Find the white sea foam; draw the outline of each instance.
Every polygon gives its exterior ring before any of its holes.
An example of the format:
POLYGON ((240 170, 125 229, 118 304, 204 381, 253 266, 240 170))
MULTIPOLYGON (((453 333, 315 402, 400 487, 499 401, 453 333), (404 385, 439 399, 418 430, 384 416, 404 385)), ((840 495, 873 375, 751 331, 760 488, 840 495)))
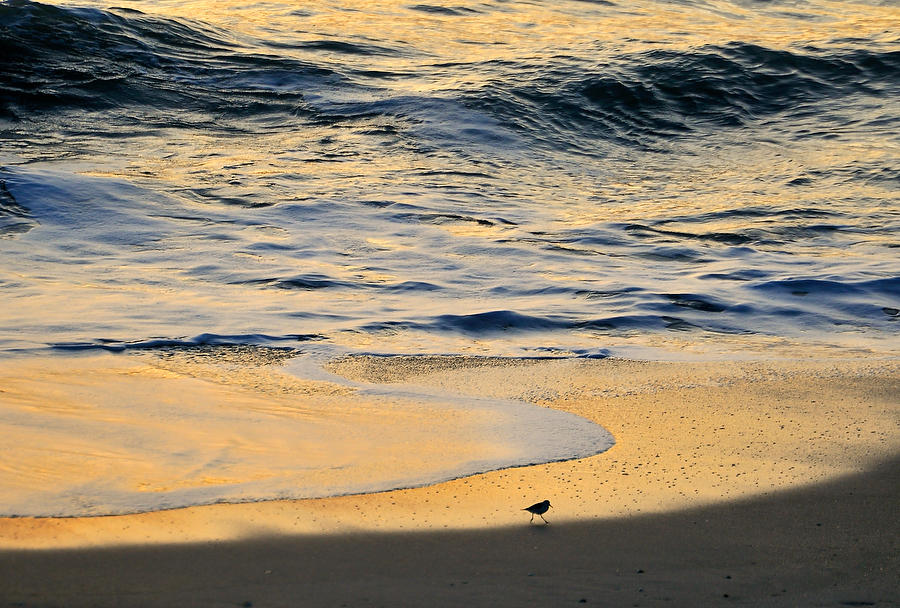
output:
POLYGON ((151 355, 108 355, 17 360, 2 374, 5 388, 0 397, 4 458, 0 466, 1 516, 93 516, 149 511, 214 503, 334 496, 420 486, 490 470, 596 455, 614 443, 606 429, 574 415, 518 401, 459 396, 401 384, 374 385, 306 379, 286 372, 311 369, 303 357, 283 369, 255 364, 245 354, 231 367, 220 364, 237 351, 219 346, 203 353, 174 349, 151 355))

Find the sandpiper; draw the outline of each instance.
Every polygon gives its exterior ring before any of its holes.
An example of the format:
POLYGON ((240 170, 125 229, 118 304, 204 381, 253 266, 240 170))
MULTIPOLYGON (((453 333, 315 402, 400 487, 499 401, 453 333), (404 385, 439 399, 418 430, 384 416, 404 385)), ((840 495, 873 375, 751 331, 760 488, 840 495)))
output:
POLYGON ((524 509, 532 514, 530 522, 532 522, 535 514, 539 515, 546 525, 550 523, 543 517, 543 514, 547 512, 551 505, 549 500, 544 500, 544 501, 534 504, 524 509))

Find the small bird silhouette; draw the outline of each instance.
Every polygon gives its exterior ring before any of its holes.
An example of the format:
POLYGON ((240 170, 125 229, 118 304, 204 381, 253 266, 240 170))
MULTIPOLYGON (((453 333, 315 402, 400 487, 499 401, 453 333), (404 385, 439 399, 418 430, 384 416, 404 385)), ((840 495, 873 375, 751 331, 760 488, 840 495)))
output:
POLYGON ((534 515, 539 515, 546 525, 550 523, 543 517, 543 514, 547 512, 551 505, 549 500, 544 500, 544 501, 534 504, 524 509, 532 514, 530 522, 533 522, 534 515))

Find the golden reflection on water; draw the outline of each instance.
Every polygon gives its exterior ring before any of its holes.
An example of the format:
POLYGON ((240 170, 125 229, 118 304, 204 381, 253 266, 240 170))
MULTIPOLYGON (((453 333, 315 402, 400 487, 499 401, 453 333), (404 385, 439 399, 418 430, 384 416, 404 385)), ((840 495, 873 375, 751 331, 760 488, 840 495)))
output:
POLYGON ((439 1, 418 4, 441 8, 446 12, 417 10, 406 0, 376 1, 312 1, 299 4, 270 2, 249 3, 238 0, 211 0, 203 2, 131 2, 128 6, 148 13, 208 21, 230 31, 266 39, 281 37, 288 41, 319 40, 402 41, 426 57, 455 57, 462 62, 489 59, 527 58, 530 53, 583 45, 611 45, 623 52, 638 52, 662 46, 687 48, 736 40, 778 48, 800 43, 828 45, 839 39, 866 38, 881 42, 895 42, 900 8, 887 3, 878 5, 849 2, 807 2, 788 12, 783 6, 751 3, 742 6, 732 2, 676 3, 637 1, 609 5, 580 2, 505 2, 481 6, 439 1))
MULTIPOLYGON (((432 2, 433 12, 417 10, 406 0, 284 3, 218 0, 203 2, 132 2, 129 7, 160 16, 204 20, 234 36, 247 50, 335 66, 341 71, 358 70, 357 78, 365 85, 367 71, 377 72, 379 80, 390 74, 391 97, 424 92, 440 97, 441 91, 472 90, 492 86, 492 66, 515 64, 521 79, 538 86, 552 56, 597 57, 596 63, 582 59, 584 74, 603 73, 607 59, 650 51, 702 49, 706 45, 726 45, 735 41, 777 49, 839 46, 841 41, 866 39, 869 46, 895 43, 900 9, 887 3, 879 6, 840 2, 814 2, 790 8, 766 4, 629 2, 613 6, 603 4, 511 2, 484 7, 432 2), (325 41, 375 46, 386 53, 343 52, 307 46, 325 41), (444 65, 471 64, 469 70, 441 69, 444 65)), ((177 184, 199 183, 231 188, 230 193, 252 202, 255 192, 244 180, 289 179, 340 189, 346 183, 385 179, 399 185, 410 179, 409 172, 445 167, 445 158, 393 149, 390 154, 367 153, 373 137, 343 127, 339 141, 332 141, 333 128, 304 124, 302 128, 286 123, 260 137, 209 135, 197 129, 146 137, 139 162, 109 159, 110 165, 94 172, 137 179, 148 177, 177 184)), ((634 215, 655 215, 670 202, 684 209, 715 210, 721 201, 763 194, 768 205, 790 205, 808 195, 806 191, 786 188, 777 181, 780 168, 787 176, 797 169, 787 163, 800 160, 811 168, 839 166, 897 152, 867 145, 866 120, 878 118, 882 109, 874 108, 871 116, 857 116, 858 133, 843 131, 841 146, 796 146, 791 161, 766 155, 767 150, 756 150, 748 156, 745 149, 704 156, 698 165, 665 166, 666 183, 652 184, 643 172, 631 183, 620 173, 600 185, 595 176, 568 176, 556 171, 552 186, 571 202, 601 196, 605 205, 586 204, 571 208, 558 219, 571 226, 586 225, 619 213, 614 200, 624 194, 634 215), (765 176, 768 183, 757 189, 747 183, 747 175, 765 176)), ((475 236, 489 231, 476 226, 442 226, 456 235, 475 236)), ((269 184, 270 191, 288 201, 295 193, 283 185, 269 184)), ((505 166, 505 178, 516 180, 515 172, 529 170, 505 166)), ((879 195, 859 184, 858 198, 879 195)), ((347 100, 379 93, 345 92, 347 100)), ((204 198, 186 191, 185 197, 204 198)), ((415 118, 407 126, 415 129, 415 118)))
MULTIPOLYGON (((839 2, 810 2, 790 9, 807 13, 803 20, 776 4, 625 2, 618 4, 504 2, 482 8, 434 2, 455 14, 417 10, 407 1, 365 2, 248 3, 236 0, 189 2, 130 2, 129 7, 160 16, 204 20, 248 52, 285 56, 350 73, 373 90, 339 91, 350 100, 379 96, 377 81, 388 76, 391 98, 426 90, 433 99, 461 87, 471 91, 492 85, 492 65, 515 65, 522 79, 539 86, 555 55, 568 58, 575 79, 604 73, 604 61, 654 50, 692 50, 739 41, 773 49, 840 46, 841 40, 864 39, 869 46, 895 42, 900 8, 839 2), (306 44, 326 41, 358 44, 360 52, 336 52, 306 44), (366 55, 366 44, 388 52, 366 55), (367 80, 366 70, 381 71, 377 79, 367 80), (469 63, 468 71, 443 67, 469 63)), ((524 226, 435 220, 428 226, 459 239, 493 244, 503 239, 528 241, 531 231, 570 231, 617 222, 672 218, 667 229, 727 233, 765 227, 766 218, 679 223, 679 217, 698 217, 756 205, 779 210, 805 207, 835 197, 833 167, 887 166, 899 148, 882 140, 872 147, 865 124, 885 110, 873 107, 871 116, 856 116, 858 128, 843 131, 840 143, 746 143, 740 128, 698 143, 699 155, 633 154, 607 172, 604 162, 582 164, 592 174, 533 164, 517 156, 512 164, 499 161, 499 179, 487 182, 499 189, 512 183, 550 211, 524 226), (827 174, 827 179, 799 188, 785 186, 802 172, 827 174)), ((455 203, 452 190, 428 181, 430 192, 423 192, 421 172, 448 169, 448 159, 438 151, 408 150, 385 134, 386 153, 370 153, 379 140, 345 120, 337 138, 333 127, 307 123, 289 116, 273 127, 233 136, 211 129, 166 129, 129 139, 134 155, 108 155, 85 173, 172 184, 167 190, 203 219, 204 205, 228 198, 253 204, 262 192, 268 203, 302 206, 309 200, 341 200, 347 190, 397 202, 455 203)), ((146 266, 127 268, 131 283, 111 285, 96 277, 114 276, 116 269, 95 261, 89 268, 66 268, 66 276, 42 276, 42 292, 30 295, 31 310, 42 310, 44 324, 66 328, 80 312, 109 310, 114 318, 136 300, 145 306, 169 298, 174 284, 188 317, 202 310, 210 332, 236 326, 258 328, 254 311, 339 311, 343 302, 364 302, 371 294, 235 288, 240 281, 315 274, 350 283, 385 284, 403 279, 394 267, 368 267, 359 261, 374 251, 410 251, 411 258, 426 246, 407 234, 363 235, 333 256, 298 256, 288 268, 278 256, 266 253, 266 246, 290 245, 291 234, 283 227, 265 224, 245 226, 246 242, 224 252, 234 271, 213 295, 182 280, 190 270, 150 259, 146 266)), ((607 247, 565 243, 569 258, 555 266, 547 255, 539 276, 561 282, 581 282, 597 288, 596 255, 614 272, 616 262, 607 247)), ((860 180, 840 184, 839 196, 875 213, 884 209, 884 187, 860 180)), ((153 252, 206 252, 196 233, 150 239, 141 246, 153 252)), ((854 237, 876 248, 890 243, 892 235, 875 232, 854 237)), ((153 335, 153 319, 134 318, 131 335, 153 335)), ((10 325, 28 326, 31 312, 9 306, 10 325)), ((387 118, 402 128, 427 128, 399 111, 387 118)), ((495 197, 478 210, 487 216, 502 215, 495 197)), ((447 339, 465 349, 478 348, 476 341, 447 339)), ((513 154, 501 144, 484 156, 513 154)), ((837 256, 842 249, 833 246, 815 254, 837 256)), ((459 313, 481 312, 477 300, 459 313)), ((347 333, 336 340, 371 340, 347 333)), ((312 331, 314 320, 303 323, 300 331, 312 331)), ((754 244, 761 252, 781 246, 754 244)), ((473 191, 463 204, 476 207, 473 191)), ((213 226, 198 223, 197 234, 213 226)))
MULTIPOLYGON (((742 6, 727 2, 709 2, 699 5, 633 1, 610 7, 603 4, 510 2, 481 8, 434 2, 430 4, 453 14, 415 10, 407 1, 363 2, 247 3, 235 0, 202 2, 132 2, 129 6, 150 14, 208 21, 256 52, 313 61, 316 65, 359 70, 358 79, 365 85, 367 70, 377 72, 380 80, 390 73, 391 95, 475 89, 492 86, 492 65, 515 64, 521 79, 539 86, 543 73, 554 54, 573 60, 597 55, 596 63, 582 59, 584 73, 603 73, 606 58, 652 51, 701 49, 709 44, 724 45, 736 41, 776 49, 838 46, 842 40, 866 39, 869 46, 896 42, 896 25, 900 20, 900 8, 840 2, 807 3, 791 10, 757 3, 742 6), (370 45, 389 52, 369 54, 309 48, 308 44, 325 41, 370 45), (472 70, 442 69, 442 65, 471 64, 472 70)), ((372 137, 342 128, 340 141, 329 144, 332 128, 305 124, 299 129, 286 124, 261 138, 211 136, 195 130, 148 136, 139 162, 111 160, 102 172, 137 179, 148 176, 175 183, 232 183, 236 193, 241 194, 241 180, 292 175, 302 182, 319 181, 330 184, 388 176, 395 183, 403 183, 405 171, 442 166, 442 160, 396 150, 389 154, 360 154, 354 141, 365 142, 372 137)), ((688 167, 684 174, 704 183, 715 182, 714 199, 732 189, 745 191, 746 165, 731 176, 727 165, 688 167)), ((809 158, 810 165, 827 167, 842 160, 834 155, 865 157, 867 134, 862 126, 856 144, 821 148, 821 159, 809 158)), ((573 177, 567 185, 562 175, 555 175, 554 187, 565 185, 568 198, 593 195, 595 180, 573 177)), ((655 205, 667 192, 650 192, 645 179, 637 186, 623 182, 603 186, 608 194, 646 191, 655 205)), ((690 188, 691 182, 674 179, 675 167, 668 178, 675 194, 690 188)), ((771 159, 759 159, 763 175, 772 175, 771 159)), ((591 221, 578 213, 564 221, 591 221)), ((789 198, 793 193, 783 188, 774 196, 789 198)), ((705 202, 703 191, 695 201, 701 208, 705 202)), ((363 93, 343 93, 350 100, 363 93)))

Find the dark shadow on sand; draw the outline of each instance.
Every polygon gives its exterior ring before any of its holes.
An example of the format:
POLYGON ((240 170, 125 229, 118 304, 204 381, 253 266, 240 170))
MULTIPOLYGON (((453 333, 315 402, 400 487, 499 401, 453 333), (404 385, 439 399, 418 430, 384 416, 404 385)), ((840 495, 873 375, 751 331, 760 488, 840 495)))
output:
MULTIPOLYGON (((625 606, 896 606, 900 600, 900 458, 894 458, 870 472, 803 489, 673 513, 588 522, 529 525, 485 531, 363 534, 258 538, 234 542, 102 549, 0 552, 0 606, 464 606, 555 606, 578 605, 625 606)), ((554 499, 559 516, 564 513, 565 496, 554 499)))

